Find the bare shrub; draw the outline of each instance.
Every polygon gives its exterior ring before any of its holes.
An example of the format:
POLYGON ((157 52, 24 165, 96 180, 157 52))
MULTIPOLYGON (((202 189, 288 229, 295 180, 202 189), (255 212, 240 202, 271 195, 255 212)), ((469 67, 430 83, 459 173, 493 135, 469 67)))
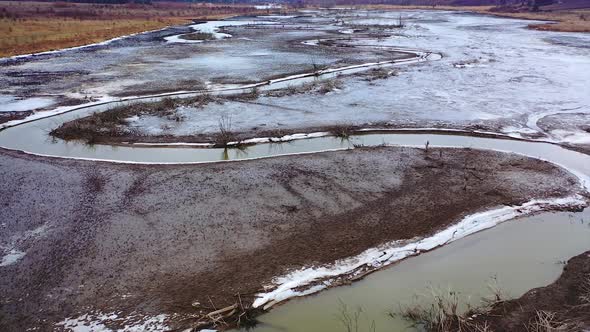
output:
POLYGON ((306 83, 298 86, 290 85, 283 89, 271 90, 273 91, 268 91, 265 95, 269 97, 279 97, 288 96, 305 93, 310 91, 316 88, 318 84, 317 82, 312 82, 310 83, 306 83))
POLYGON ((163 98, 162 100, 154 102, 140 102, 112 108, 103 112, 98 112, 86 117, 69 122, 63 124, 49 133, 56 137, 68 140, 78 139, 85 141, 89 144, 94 144, 105 138, 126 136, 137 132, 129 130, 128 125, 128 119, 134 116, 149 115, 165 117, 172 121, 180 122, 184 121, 184 117, 180 115, 176 112, 179 106, 188 106, 200 108, 216 99, 208 94, 200 94, 196 96, 187 98, 163 98))
POLYGON ((97 193, 102 191, 106 183, 105 179, 97 169, 93 169, 89 171, 88 176, 86 180, 86 186, 88 190, 92 193, 97 193))
POLYGON ((575 329, 575 325, 568 322, 564 321, 558 319, 556 313, 548 311, 538 310, 534 319, 531 320, 526 328, 528 332, 549 332, 572 331, 575 329))
POLYGON ((383 67, 379 67, 370 70, 364 75, 368 78, 365 79, 370 82, 375 80, 379 80, 386 79, 392 76, 396 76, 397 75, 397 71, 388 69, 383 67))
POLYGON ((325 80, 320 83, 318 91, 319 93, 326 94, 329 92, 342 88, 343 84, 340 80, 336 80, 334 79, 332 80, 325 80))
POLYGON ((219 121, 219 132, 215 136, 215 144, 219 146, 226 147, 233 145, 239 145, 240 142, 235 134, 232 130, 232 125, 231 116, 222 115, 219 121))
POLYGON ((226 97, 229 100, 245 101, 250 100, 255 100, 259 98, 260 96, 260 91, 258 87, 253 87, 247 92, 230 95, 226 97))
POLYGON ((260 93, 258 87, 253 87, 249 93, 250 100, 251 99, 257 99, 260 95, 260 93))
POLYGON ((401 309, 396 313, 389 313, 393 317, 401 317, 413 323, 414 327, 430 332, 453 332, 457 331, 472 332, 493 332, 487 323, 475 323, 469 317, 476 313, 489 310, 486 306, 474 309, 470 309, 465 312, 459 310, 459 298, 457 293, 451 290, 442 291, 431 288, 431 299, 428 305, 415 304, 401 309))
POLYGON ((200 40, 202 41, 211 40, 215 39, 212 33, 202 32, 194 32, 196 33, 191 33, 183 35, 180 38, 187 40, 200 40))
POLYGON ((341 125, 337 125, 330 128, 330 132, 333 136, 341 138, 349 138, 354 132, 355 128, 353 125, 349 124, 339 124, 341 125))
POLYGON ((287 96, 288 95, 293 95, 297 93, 297 88, 295 86, 289 85, 288 87, 284 89, 287 96))
POLYGON ((436 331, 440 332, 451 331, 460 324, 463 319, 458 312, 459 299, 457 293, 450 291, 438 294, 435 290, 432 290, 432 294, 433 301, 429 306, 417 305, 407 307, 401 310, 400 316, 414 323, 415 327, 421 327, 428 331, 436 331))
POLYGON ((358 307, 353 310, 350 309, 346 303, 340 301, 340 305, 339 310, 337 317, 338 321, 343 325, 344 331, 349 332, 355 332, 364 331, 373 332, 377 329, 374 321, 371 321, 369 325, 369 329, 360 328, 360 321, 363 311, 361 307, 358 307))
POLYGON ((319 76, 320 73, 318 73, 326 68, 326 65, 319 64, 316 60, 315 57, 312 56, 310 60, 311 66, 312 64, 312 69, 315 75, 318 76, 319 76))
POLYGON ((200 330, 204 328, 221 328, 224 330, 231 326, 242 328, 249 330, 257 325, 256 315, 261 313, 261 309, 253 308, 247 301, 245 306, 240 293, 236 294, 236 302, 228 306, 218 309, 209 297, 210 306, 206 307, 197 302, 192 306, 206 310, 206 314, 202 311, 194 317, 194 323, 192 323, 192 329, 196 330, 200 330))

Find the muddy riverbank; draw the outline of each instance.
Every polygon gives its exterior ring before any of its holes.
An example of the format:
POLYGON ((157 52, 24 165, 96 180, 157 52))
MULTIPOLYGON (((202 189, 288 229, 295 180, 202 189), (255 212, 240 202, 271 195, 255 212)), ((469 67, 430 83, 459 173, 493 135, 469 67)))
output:
POLYGON ((2 180, 0 217, 3 231, 0 236, 3 257, 0 272, 2 300, 0 321, 5 330, 20 330, 31 327, 51 328, 61 321, 67 326, 91 322, 113 328, 125 325, 157 324, 176 328, 192 326, 204 313, 236 303, 238 294, 247 307, 274 277, 304 266, 328 264, 390 241, 431 235, 469 214, 496 206, 521 204, 533 198, 563 197, 578 192, 576 178, 548 163, 514 155, 467 149, 418 149, 394 147, 379 147, 227 163, 195 165, 131 165, 43 158, 2 150, 0 158, 2 180))
POLYGON ((517 331, 524 330, 531 331, 544 330, 585 331, 590 325, 590 250, 570 259, 564 267, 564 272, 557 281, 545 287, 532 289, 520 298, 499 303, 494 306, 490 311, 474 319, 481 324, 487 323, 492 331, 517 331))

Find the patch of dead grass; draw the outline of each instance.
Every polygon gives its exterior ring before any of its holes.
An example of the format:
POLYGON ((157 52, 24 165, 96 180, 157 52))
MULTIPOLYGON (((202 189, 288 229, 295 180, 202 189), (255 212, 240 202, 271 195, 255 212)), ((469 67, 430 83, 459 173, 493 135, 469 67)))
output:
POLYGON ((250 5, 220 5, 177 3, 155 3, 151 5, 123 4, 99 4, 55 2, 32 2, 9 1, 0 3, 0 57, 41 52, 95 43, 125 35, 163 28, 167 26, 190 23, 194 19, 217 19, 239 14, 247 14, 261 12, 250 5))
POLYGON ((202 94, 194 97, 173 99, 169 98, 163 99, 157 102, 141 103, 137 103, 121 106, 102 112, 93 114, 89 116, 62 124, 61 126, 50 132, 50 135, 67 140, 82 140, 89 144, 100 142, 101 138, 110 137, 133 136, 137 136, 141 135, 139 131, 128 127, 127 119, 134 116, 149 115, 164 117, 179 122, 183 121, 183 117, 176 113, 178 107, 185 106, 200 108, 216 99, 208 94, 202 94))

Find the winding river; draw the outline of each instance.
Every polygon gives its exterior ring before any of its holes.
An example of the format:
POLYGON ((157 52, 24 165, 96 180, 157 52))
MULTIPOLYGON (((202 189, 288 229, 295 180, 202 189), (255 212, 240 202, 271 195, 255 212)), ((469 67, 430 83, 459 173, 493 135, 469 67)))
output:
MULTIPOLYGON (((403 261, 391 268, 380 271, 351 286, 331 289, 316 296, 294 300, 261 317, 262 323, 256 329, 260 331, 343 331, 334 315, 344 302, 351 311, 363 307, 360 330, 369 330, 373 322, 377 330, 402 330, 407 327, 407 322, 386 316, 386 310, 394 310, 398 304, 406 304, 415 300, 414 295, 425 291, 429 284, 435 287, 450 287, 461 293, 464 304, 477 304, 480 296, 486 295, 486 282, 495 275, 500 287, 511 296, 518 296, 530 288, 545 285, 557 278, 563 268, 561 262, 590 248, 589 211, 575 213, 559 212, 545 212, 519 219, 456 241, 441 248, 403 261)), ((357 146, 393 145, 423 147, 427 143, 432 147, 470 148, 493 150, 519 154, 548 161, 565 168, 576 175, 586 190, 590 189, 590 156, 564 148, 555 144, 496 137, 475 137, 463 132, 426 130, 367 132, 355 135, 345 140, 328 136, 324 133, 294 135, 290 138, 305 138, 273 143, 266 139, 254 140, 259 143, 240 149, 194 148, 189 145, 165 146, 125 145, 121 146, 95 145, 91 146, 77 142, 69 142, 49 137, 48 132, 63 123, 117 106, 142 101, 158 100, 170 96, 189 96, 202 93, 224 94, 245 91, 252 88, 274 89, 307 82, 318 78, 353 73, 377 66, 392 66, 438 59, 440 55, 414 50, 391 49, 396 52, 405 52, 413 56, 404 59, 335 68, 237 87, 228 87, 207 91, 186 91, 143 97, 128 98, 67 109, 61 114, 20 123, 0 131, 0 147, 22 151, 31 154, 61 158, 82 159, 124 163, 168 164, 222 162, 345 149, 353 149, 357 146)))
MULTIPOLYGON (((403 261, 391 268, 382 270, 351 286, 333 288, 314 296, 293 300, 261 316, 257 331, 343 331, 337 315, 344 302, 351 313, 363 308, 360 320, 361 330, 368 330, 373 323, 377 331, 405 330, 409 324, 401 318, 390 318, 387 312, 407 303, 428 301, 428 297, 414 297, 429 292, 430 287, 437 289, 452 289, 460 293, 463 304, 479 304, 481 296, 490 295, 486 288, 492 277, 498 281, 499 287, 511 297, 519 296, 529 289, 549 284, 559 276, 563 267, 560 263, 590 248, 590 211, 578 212, 546 212, 518 219, 456 241, 443 247, 403 261)), ((127 163, 201 163, 260 158, 302 153, 311 153, 329 150, 352 149, 359 145, 369 146, 382 144, 423 147, 427 141, 431 147, 445 147, 485 149, 516 153, 549 161, 565 168, 577 175, 586 188, 590 187, 590 156, 549 143, 497 138, 473 137, 456 132, 424 133, 409 132, 373 133, 352 136, 347 140, 326 136, 279 143, 263 143, 250 146, 243 150, 234 149, 165 147, 87 145, 50 139, 47 134, 48 125, 54 126, 80 114, 70 113, 54 118, 49 118, 17 126, 0 132, 0 145, 9 149, 21 150, 29 153, 66 158, 104 160, 127 163)))

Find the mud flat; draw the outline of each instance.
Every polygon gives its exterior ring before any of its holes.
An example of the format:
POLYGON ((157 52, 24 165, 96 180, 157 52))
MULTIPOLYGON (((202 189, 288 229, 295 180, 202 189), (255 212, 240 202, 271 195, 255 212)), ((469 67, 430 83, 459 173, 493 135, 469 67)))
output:
POLYGON ((549 163, 514 155, 468 149, 422 149, 395 147, 377 147, 237 162, 194 165, 130 165, 36 157, 6 150, 0 153, 2 185, 0 196, 4 205, 0 208, 2 261, 0 268, 0 324, 4 330, 21 330, 34 327, 45 329, 83 325, 116 328, 138 326, 143 329, 186 328, 194 326, 206 313, 241 302, 247 308, 272 284, 273 278, 304 267, 323 266, 394 240, 414 240, 432 235, 474 213, 501 206, 522 204, 531 200, 566 197, 578 193, 580 187, 575 177, 549 163))

